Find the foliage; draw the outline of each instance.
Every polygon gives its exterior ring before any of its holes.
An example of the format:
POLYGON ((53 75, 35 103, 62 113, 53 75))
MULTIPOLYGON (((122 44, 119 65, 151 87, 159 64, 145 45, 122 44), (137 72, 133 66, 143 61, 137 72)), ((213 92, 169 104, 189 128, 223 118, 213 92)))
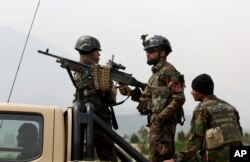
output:
POLYGON ((130 138, 130 143, 137 144, 139 150, 142 154, 147 155, 149 152, 149 146, 148 139, 149 133, 147 129, 143 126, 142 126, 139 131, 135 134, 135 133, 132 134, 130 138))
POLYGON ((133 133, 130 139, 130 143, 138 143, 139 141, 139 137, 134 133, 133 133))
POLYGON ((142 126, 138 132, 140 140, 139 139, 138 146, 142 154, 147 155, 149 152, 149 146, 148 139, 149 133, 147 129, 143 126, 142 126))
POLYGON ((181 141, 177 140, 176 142, 175 140, 175 151, 178 152, 182 151, 187 143, 188 141, 187 140, 181 141))
MULTIPOLYGON (((129 137, 128 135, 124 136, 127 139, 130 139, 130 143, 137 144, 139 150, 142 154, 147 155, 148 155, 149 151, 149 140, 148 142, 149 137, 149 133, 148 129, 144 126, 142 126, 137 133, 133 133, 130 138, 129 137)), ((188 140, 188 134, 186 134, 182 131, 181 131, 177 133, 177 138, 175 142, 175 148, 176 152, 183 150, 184 146, 187 144, 188 140)))
POLYGON ((243 145, 245 145, 250 146, 250 134, 248 133, 244 133, 243 138, 243 145))
POLYGON ((149 134, 148 136, 149 132, 148 131, 143 125, 138 132, 139 138, 140 136, 141 141, 147 141, 148 139, 149 134))
POLYGON ((187 140, 185 134, 183 130, 182 131, 177 133, 177 140, 179 141, 183 141, 187 140))
MULTIPOLYGON (((130 142, 137 145, 139 150, 138 151, 144 155, 148 155, 149 153, 149 142, 148 140, 149 136, 149 132, 147 128, 148 127, 142 126, 138 132, 137 133, 133 133, 130 138, 129 137, 128 135, 124 135, 124 138, 128 139, 130 139, 130 142)), ((188 143, 188 137, 190 136, 190 132, 185 134, 183 131, 179 131, 181 132, 177 132, 176 136, 175 145, 175 151, 178 152, 182 151, 187 143, 188 143)), ((244 133, 243 138, 243 144, 246 145, 250 146, 250 133, 244 133)))
MULTIPOLYGON (((130 143, 137 144, 138 147, 140 152, 145 155, 148 155, 149 151, 149 144, 148 140, 149 136, 149 132, 147 128, 144 126, 143 125, 137 133, 133 133, 130 138, 130 143)), ((177 152, 182 150, 187 143, 187 135, 182 131, 177 133, 177 140, 175 142, 175 148, 177 152)), ((128 139, 129 138, 128 135, 124 136, 124 137, 128 139)))

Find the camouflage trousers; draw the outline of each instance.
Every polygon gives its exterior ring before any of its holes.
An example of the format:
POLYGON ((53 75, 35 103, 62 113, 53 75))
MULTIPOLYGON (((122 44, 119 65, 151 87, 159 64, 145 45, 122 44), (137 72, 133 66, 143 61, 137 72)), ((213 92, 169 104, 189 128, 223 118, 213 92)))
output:
POLYGON ((149 134, 150 150, 149 161, 152 162, 161 162, 165 160, 173 158, 174 152, 175 152, 174 145, 174 140, 173 135, 174 137, 176 125, 174 123, 173 125, 169 123, 160 126, 156 125, 158 124, 152 123, 150 127, 150 136, 149 134))
MULTIPOLYGON (((210 155, 208 157, 208 162, 230 162, 229 158, 230 159, 229 155, 223 156, 224 155, 220 156, 216 156, 218 157, 210 155)), ((206 160, 203 160, 201 156, 200 157, 199 152, 197 152, 197 154, 189 159, 187 162, 203 162, 206 160)))
MULTIPOLYGON (((117 157, 115 151, 115 146, 112 140, 99 129, 97 125, 94 124, 94 144, 96 151, 98 157, 100 161, 108 161, 117 162, 117 157)), ((109 119, 103 119, 104 122, 110 126, 111 126, 111 120, 109 119)))
MULTIPOLYGON (((230 148, 228 146, 224 147, 223 146, 218 148, 213 150, 214 151, 209 151, 208 155, 207 159, 208 157, 208 162, 230 162, 230 153, 229 155, 230 150, 229 150, 230 148)), ((203 158, 200 154, 200 151, 197 151, 197 152, 194 156, 187 160, 189 161, 186 162, 204 162, 203 158)))
POLYGON ((208 151, 208 161, 211 162, 230 162, 230 146, 228 145, 224 145, 220 147, 215 149, 211 150, 208 151))

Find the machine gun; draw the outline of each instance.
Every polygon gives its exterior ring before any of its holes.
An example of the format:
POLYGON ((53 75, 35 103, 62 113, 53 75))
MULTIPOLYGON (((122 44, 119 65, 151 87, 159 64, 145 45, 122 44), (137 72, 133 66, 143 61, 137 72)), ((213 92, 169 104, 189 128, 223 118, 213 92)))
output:
MULTIPOLYGON (((146 84, 136 80, 133 76, 132 78, 132 74, 130 74, 120 71, 125 69, 125 66, 118 64, 113 61, 113 56, 111 61, 110 59, 108 63, 107 64, 109 65, 108 68, 110 75, 110 80, 113 81, 117 82, 122 85, 129 85, 133 86, 137 88, 141 88, 143 91, 146 86, 146 84)), ((38 50, 38 54, 39 53, 56 58, 57 58, 57 62, 61 64, 61 67, 71 71, 82 73, 88 73, 88 75, 92 76, 94 68, 95 70, 96 68, 94 65, 90 65, 75 61, 59 56, 49 53, 49 49, 48 49, 45 51, 38 50)), ((103 68, 102 66, 98 65, 97 64, 97 68, 102 70, 103 68)))

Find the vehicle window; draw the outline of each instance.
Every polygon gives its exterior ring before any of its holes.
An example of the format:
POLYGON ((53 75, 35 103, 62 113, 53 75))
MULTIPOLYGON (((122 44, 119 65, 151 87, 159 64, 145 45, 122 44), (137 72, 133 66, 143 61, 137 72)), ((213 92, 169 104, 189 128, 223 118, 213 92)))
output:
POLYGON ((4 160, 13 161, 29 161, 32 159, 38 158, 41 154, 42 148, 42 136, 43 128, 42 126, 43 120, 42 116, 35 114, 36 115, 26 114, 20 114, 2 113, 4 114, 0 114, 0 161, 4 160))

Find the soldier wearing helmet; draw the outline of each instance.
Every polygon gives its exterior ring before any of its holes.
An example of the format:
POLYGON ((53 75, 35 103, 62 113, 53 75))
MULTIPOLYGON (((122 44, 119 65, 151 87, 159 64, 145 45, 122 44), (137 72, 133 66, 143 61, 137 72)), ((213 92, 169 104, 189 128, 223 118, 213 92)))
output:
MULTIPOLYGON (((75 83, 77 88, 75 96, 75 100, 81 102, 83 106, 86 102, 90 101, 94 106, 94 113, 99 117, 107 124, 112 128, 112 117, 110 109, 109 110, 108 104, 114 104, 116 101, 116 93, 113 88, 107 91, 95 90, 94 87, 93 79, 90 78, 87 71, 84 73, 75 73, 74 78, 75 83)), ((80 62, 91 65, 97 64, 99 63, 101 47, 99 41, 95 37, 89 36, 83 36, 78 39, 76 43, 75 48, 79 53, 80 58, 80 62)), ((98 156, 101 161, 117 161, 117 159, 115 151, 115 147, 113 141, 100 130, 94 123, 94 145, 98 156)))
POLYGON ((147 57, 148 59, 147 63, 150 65, 154 65, 158 63, 160 61, 160 57, 163 57, 163 59, 168 56, 171 51, 172 53, 172 49, 169 41, 164 37, 159 35, 156 35, 151 38, 145 41, 146 40, 143 40, 144 50, 145 50, 147 54, 153 53, 157 51, 158 54, 153 58, 147 57), (165 53, 164 56, 159 53, 161 51, 165 53))
POLYGON ((150 143, 150 151, 149 162, 161 162, 172 158, 174 154, 175 150, 174 143, 175 132, 177 123, 183 124, 182 118, 184 114, 182 107, 185 101, 184 90, 184 76, 171 64, 167 61, 167 57, 172 51, 171 45, 168 40, 164 37, 159 35, 155 35, 147 40, 145 35, 142 36, 144 49, 146 53, 147 59, 147 64, 152 66, 152 74, 148 81, 147 85, 143 92, 138 91, 138 89, 132 90, 127 86, 119 88, 121 94, 126 95, 131 95, 133 100, 139 102, 138 111, 143 115, 148 115, 148 125, 150 129, 149 141, 150 143))
POLYGON ((85 62, 85 60, 92 63, 98 63, 99 61, 99 55, 100 57, 99 51, 101 51, 101 47, 99 41, 95 38, 91 36, 83 36, 79 38, 76 43, 75 48, 79 53, 80 55, 80 59, 84 59, 79 61, 83 62, 81 61, 85 62))

